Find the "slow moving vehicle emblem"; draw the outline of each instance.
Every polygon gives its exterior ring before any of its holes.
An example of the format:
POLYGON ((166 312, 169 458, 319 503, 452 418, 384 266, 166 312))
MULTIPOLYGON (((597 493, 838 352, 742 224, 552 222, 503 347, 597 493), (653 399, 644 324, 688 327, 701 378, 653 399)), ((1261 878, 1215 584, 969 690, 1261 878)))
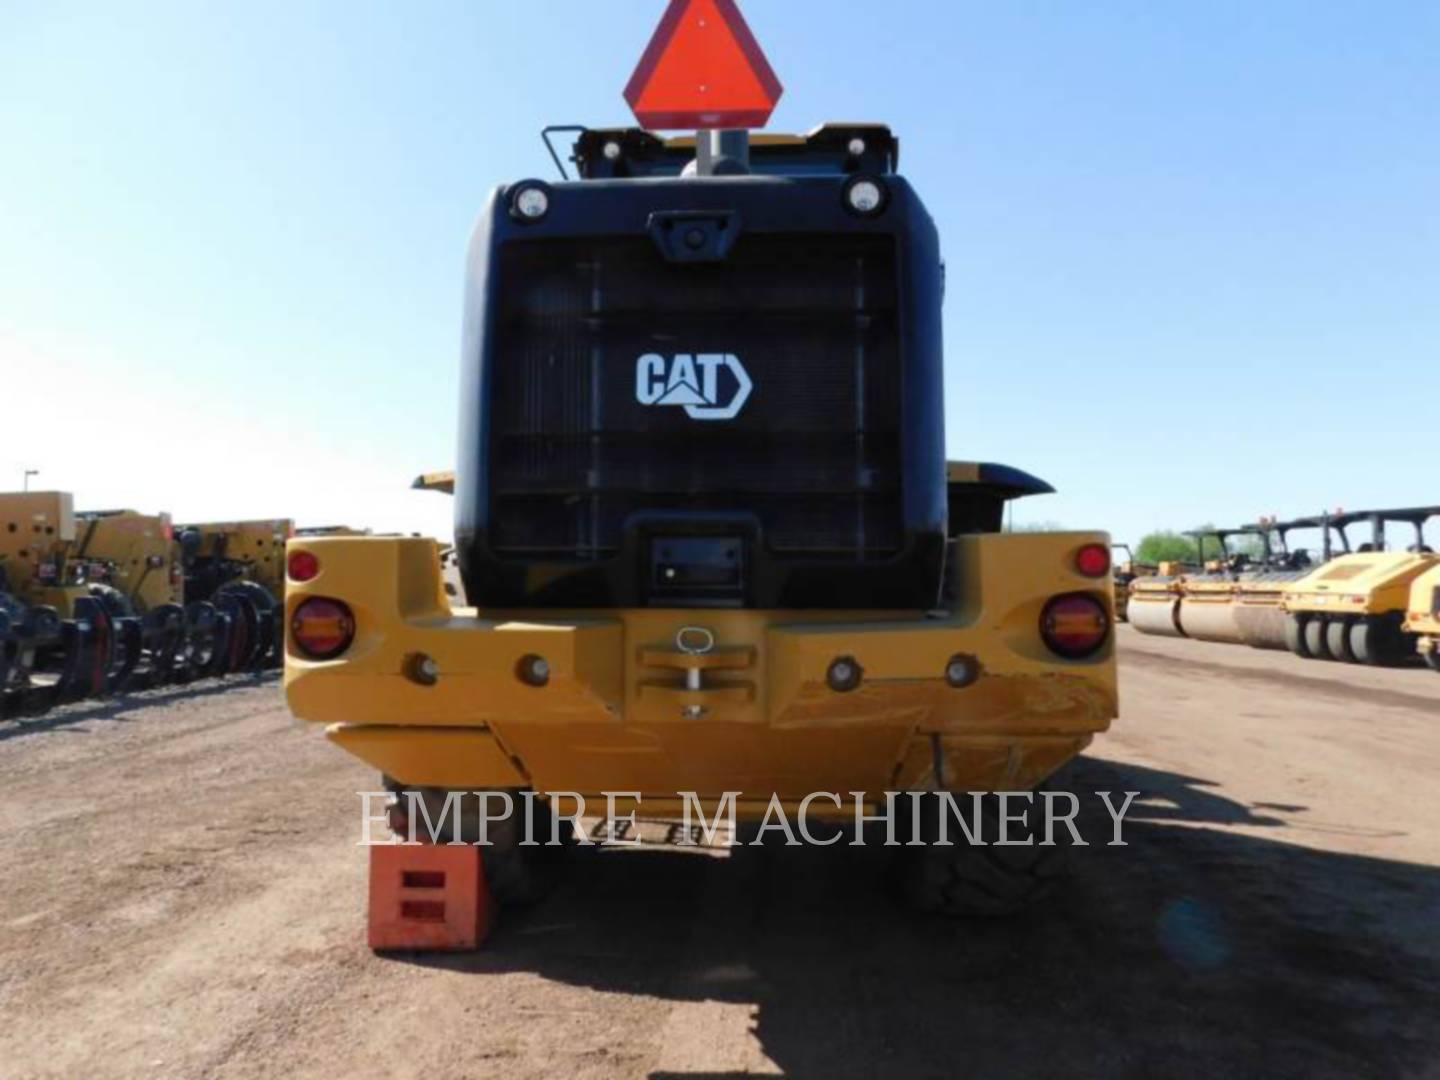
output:
POLYGON ((753 383, 738 357, 732 354, 679 354, 668 360, 663 356, 651 353, 640 356, 636 366, 636 401, 645 406, 682 406, 690 418, 698 420, 729 420, 737 416, 747 401, 753 388, 753 383), (728 373, 723 391, 721 372, 728 373))

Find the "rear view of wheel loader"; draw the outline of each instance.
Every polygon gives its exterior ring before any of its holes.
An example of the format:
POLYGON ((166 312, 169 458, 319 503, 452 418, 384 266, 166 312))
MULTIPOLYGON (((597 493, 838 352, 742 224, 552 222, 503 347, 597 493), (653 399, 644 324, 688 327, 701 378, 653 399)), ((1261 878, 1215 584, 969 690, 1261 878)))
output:
MULTIPOLYGON (((641 129, 582 130, 572 149, 578 180, 524 180, 495 188, 470 241, 455 493, 456 552, 469 608, 446 596, 437 543, 412 537, 296 538, 288 547, 286 691, 292 710, 380 771, 393 792, 444 797, 447 792, 629 794, 655 814, 679 816, 686 792, 711 816, 727 800, 741 821, 760 821, 771 804, 852 821, 857 801, 874 814, 889 792, 1017 791, 1038 785, 1108 726, 1116 708, 1110 547, 1103 532, 1002 533, 1004 502, 1048 487, 1013 468, 945 461, 939 233, 916 191, 897 171, 898 141, 883 125, 825 125, 804 136, 748 137, 749 112, 728 129, 668 140, 641 129)), ((1046 884, 1036 856, 990 859, 983 889, 969 845, 917 847, 916 901, 942 910, 1024 903, 1046 884)), ((531 850, 484 848, 487 879, 506 880, 496 867, 531 850)))
POLYGON ((1413 583, 1440 562, 1425 540, 1424 524, 1440 514, 1440 506, 1366 511, 1335 516, 1332 522, 1341 529, 1360 524, 1369 524, 1372 538, 1354 552, 1342 554, 1284 589, 1282 604, 1289 620, 1287 629, 1293 650, 1302 657, 1391 666, 1414 660, 1416 648, 1415 631, 1407 629, 1413 583), (1402 550, 1388 549, 1386 524, 1399 524, 1414 531, 1409 544, 1402 550))

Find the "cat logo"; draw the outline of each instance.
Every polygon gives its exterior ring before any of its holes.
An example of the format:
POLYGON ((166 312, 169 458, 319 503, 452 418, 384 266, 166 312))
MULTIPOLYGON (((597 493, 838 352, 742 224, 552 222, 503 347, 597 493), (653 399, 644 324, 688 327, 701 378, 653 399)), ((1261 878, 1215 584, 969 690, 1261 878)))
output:
POLYGON ((738 358, 732 354, 679 354, 669 361, 660 354, 640 355, 636 367, 636 400, 644 406, 681 406, 693 420, 729 420, 737 416, 750 396, 753 383, 738 358), (721 405, 721 372, 729 372, 725 379, 728 401, 721 405))

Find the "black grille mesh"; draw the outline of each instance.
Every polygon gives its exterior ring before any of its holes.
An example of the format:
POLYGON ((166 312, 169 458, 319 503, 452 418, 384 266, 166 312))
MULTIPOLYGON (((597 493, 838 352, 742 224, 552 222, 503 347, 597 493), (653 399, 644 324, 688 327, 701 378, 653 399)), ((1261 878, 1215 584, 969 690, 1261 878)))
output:
MULTIPOLYGON (((499 321, 491 384, 491 547, 500 554, 602 558, 618 549, 625 518, 636 511, 699 510, 755 514, 771 551, 876 556, 895 551, 900 544, 899 359, 894 247, 889 237, 745 236, 722 264, 679 265, 666 262, 648 238, 512 243, 501 251, 499 321), (640 404, 635 394, 638 357, 734 353, 755 385, 738 417, 721 421, 693 420, 681 407, 640 404)), ((735 386, 722 374, 719 397, 727 402, 735 386)))

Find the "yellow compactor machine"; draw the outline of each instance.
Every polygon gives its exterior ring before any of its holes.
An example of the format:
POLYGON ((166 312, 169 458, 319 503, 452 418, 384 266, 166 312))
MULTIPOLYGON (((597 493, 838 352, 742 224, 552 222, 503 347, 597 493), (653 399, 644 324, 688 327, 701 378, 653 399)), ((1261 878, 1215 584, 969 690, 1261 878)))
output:
POLYGON ((1406 619, 1403 630, 1414 637, 1418 654, 1431 669, 1440 672, 1440 564, 1437 564, 1415 579, 1412 585, 1406 619))
MULTIPOLYGON (((1049 488, 1014 468, 944 460, 939 235, 914 190, 896 171, 897 140, 880 125, 828 125, 807 135, 749 142, 740 130, 669 141, 637 129, 583 130, 574 144, 579 180, 505 184, 494 191, 471 240, 455 493, 457 559, 468 604, 446 594, 437 542, 403 537, 296 537, 288 546, 286 693, 293 711, 381 772, 396 795, 437 804, 457 792, 578 793, 603 806, 607 791, 656 814, 677 816, 691 794, 710 814, 730 800, 742 821, 758 821, 772 805, 853 821, 853 792, 872 813, 892 794, 1033 789, 1107 728, 1116 711, 1110 542, 1103 532, 1003 533, 1005 503, 1049 488)), ((1019 907, 1044 890, 1053 847, 971 847, 914 846, 905 879, 921 907, 953 912, 1019 907)), ((492 835, 483 852, 491 885, 502 896, 531 849, 492 835)))
POLYGON ((1188 575, 1197 569, 1191 564, 1176 560, 1163 560, 1157 565, 1155 573, 1137 577, 1130 582, 1126 609, 1127 621, 1139 632, 1156 636, 1185 637, 1179 618, 1179 607, 1188 575))
POLYGON ((1336 529, 1326 515, 1282 521, 1270 517, 1248 527, 1263 538, 1264 561, 1237 575, 1233 617, 1240 641, 1253 647, 1281 650, 1290 647, 1289 621, 1283 607, 1284 590, 1292 583, 1313 572, 1316 566, 1328 562, 1334 553, 1333 540, 1344 542, 1343 530, 1336 529), (1321 540, 1319 548, 1298 546, 1295 539, 1318 530, 1321 540))
POLYGON ((1303 657, 1390 666, 1414 661, 1417 642, 1408 611, 1412 610, 1412 585, 1440 562, 1425 537, 1425 524, 1440 514, 1440 506, 1364 511, 1338 515, 1330 520, 1341 530, 1368 524, 1372 536, 1355 551, 1342 554, 1284 589, 1282 604, 1288 618, 1289 641, 1294 652, 1303 657), (1408 534, 1392 549, 1388 525, 1403 527, 1408 534))
POLYGON ((1285 587, 1312 572, 1316 563, 1330 558, 1332 535, 1344 542, 1344 533, 1324 516, 1281 522, 1270 518, 1239 527, 1196 530, 1186 534, 1195 541, 1201 566, 1177 569, 1166 564, 1158 577, 1138 579, 1131 584, 1131 620, 1143 633, 1190 637, 1211 642, 1245 644, 1260 648, 1283 649, 1290 645, 1289 620, 1282 603, 1285 587), (1293 545, 1293 534, 1310 528, 1324 531, 1323 554, 1293 545))

